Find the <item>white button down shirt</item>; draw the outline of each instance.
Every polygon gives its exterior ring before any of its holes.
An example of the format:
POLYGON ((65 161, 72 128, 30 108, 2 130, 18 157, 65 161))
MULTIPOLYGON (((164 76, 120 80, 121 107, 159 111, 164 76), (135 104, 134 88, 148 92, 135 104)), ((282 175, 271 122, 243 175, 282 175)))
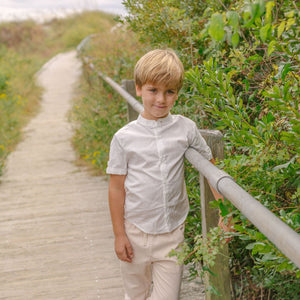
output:
POLYGON ((184 222, 189 210, 189 206, 184 178, 184 153, 190 147, 194 148, 210 161, 212 157, 210 149, 201 135, 195 123, 191 120, 182 116, 169 114, 168 116, 157 121, 145 119, 140 115, 137 120, 130 123, 119 130, 114 136, 111 143, 110 155, 106 172, 110 174, 126 175, 125 184, 125 218, 136 226, 145 233, 158 234, 170 232, 184 222))

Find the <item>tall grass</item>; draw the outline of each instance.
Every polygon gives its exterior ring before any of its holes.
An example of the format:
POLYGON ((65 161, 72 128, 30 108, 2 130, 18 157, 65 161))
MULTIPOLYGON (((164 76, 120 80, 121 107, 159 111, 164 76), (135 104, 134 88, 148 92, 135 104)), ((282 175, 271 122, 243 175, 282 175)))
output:
POLYGON ((35 86, 33 81, 34 75, 42 63, 42 60, 33 60, 31 55, 25 55, 24 52, 30 52, 40 36, 41 31, 40 27, 31 22, 23 22, 25 23, 2 24, 0 28, 0 120, 0 173, 1 175, 6 156, 13 148, 20 138, 20 129, 32 114, 36 111, 41 89, 35 86))
MULTIPOLYGON (((81 93, 75 101, 72 118, 77 124, 76 131, 74 138, 74 144, 81 158, 98 173, 103 174, 105 171, 109 151, 110 141, 114 133, 127 122, 127 112, 125 100, 115 92, 86 65, 80 88, 81 93)), ((90 57, 94 64, 96 69, 104 73, 120 84, 122 79, 132 79, 134 65, 144 49, 139 44, 134 34, 123 28, 115 28, 113 31, 102 33, 93 37, 88 47, 82 55, 90 57)))
POLYGON ((61 19, 54 20, 43 25, 35 23, 31 21, 4 23, 0 24, 0 175, 1 175, 6 157, 21 138, 21 129, 33 114, 37 112, 42 91, 35 83, 34 75, 41 67, 45 62, 58 53, 75 48, 82 39, 89 34, 109 31, 115 23, 112 15, 106 14, 99 12, 85 12, 80 14, 61 19))

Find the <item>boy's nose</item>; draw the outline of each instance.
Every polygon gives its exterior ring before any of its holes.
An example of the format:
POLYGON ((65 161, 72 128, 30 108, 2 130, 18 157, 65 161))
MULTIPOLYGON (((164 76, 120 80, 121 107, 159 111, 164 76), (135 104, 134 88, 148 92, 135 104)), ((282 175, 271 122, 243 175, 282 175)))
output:
POLYGON ((165 101, 165 97, 164 93, 158 93, 157 97, 157 101, 160 103, 164 103, 165 101))

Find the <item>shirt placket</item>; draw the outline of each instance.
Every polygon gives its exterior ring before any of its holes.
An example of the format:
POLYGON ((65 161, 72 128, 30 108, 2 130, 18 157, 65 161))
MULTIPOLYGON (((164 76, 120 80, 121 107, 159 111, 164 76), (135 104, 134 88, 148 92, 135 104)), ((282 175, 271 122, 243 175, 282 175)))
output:
POLYGON ((155 129, 156 142, 159 160, 159 166, 160 174, 162 182, 162 193, 164 209, 164 219, 166 227, 169 231, 169 209, 167 204, 168 200, 168 192, 167 177, 166 152, 165 154, 164 148, 162 132, 161 128, 158 123, 158 125, 155 129))

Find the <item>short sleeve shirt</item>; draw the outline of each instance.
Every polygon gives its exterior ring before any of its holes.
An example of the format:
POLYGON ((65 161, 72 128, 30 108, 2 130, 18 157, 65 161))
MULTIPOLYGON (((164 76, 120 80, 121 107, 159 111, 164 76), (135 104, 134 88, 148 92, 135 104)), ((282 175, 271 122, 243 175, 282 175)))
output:
POLYGON ((213 158, 210 149, 201 135, 195 123, 191 120, 180 115, 169 115, 158 120, 148 120, 139 115, 138 119, 128 124, 119 130, 112 139, 107 170, 107 174, 113 174, 126 175, 125 184, 125 197, 124 218, 132 223, 145 233, 158 234, 170 232, 184 222, 189 210, 189 206, 184 178, 184 153, 191 146, 209 160, 213 158))

